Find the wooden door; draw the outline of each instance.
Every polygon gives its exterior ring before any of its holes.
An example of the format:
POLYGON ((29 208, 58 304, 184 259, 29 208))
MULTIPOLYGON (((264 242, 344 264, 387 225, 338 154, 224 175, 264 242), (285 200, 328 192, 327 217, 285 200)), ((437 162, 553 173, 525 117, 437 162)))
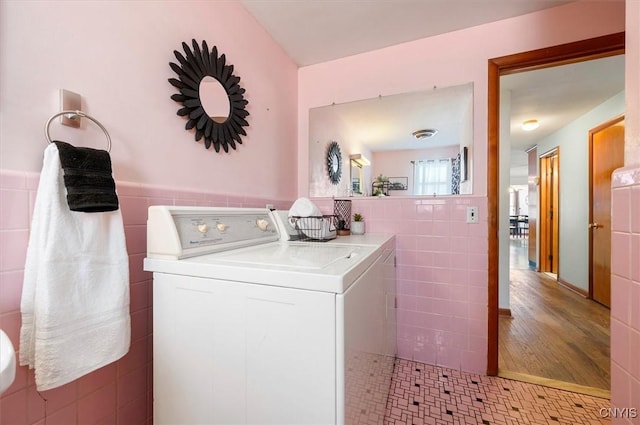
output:
POLYGON ((533 147, 527 151, 528 157, 528 228, 529 226, 528 233, 528 258, 529 266, 539 270, 539 265, 536 257, 537 253, 537 232, 538 220, 537 216, 538 198, 539 193, 538 188, 539 179, 537 179, 538 173, 537 147, 533 147))
POLYGON ((559 254, 559 181, 560 177, 559 170, 559 149, 556 149, 540 157, 540 267, 540 271, 558 274, 559 254))
POLYGON ((624 117, 620 117, 604 124, 590 131, 590 196, 591 200, 590 223, 590 280, 589 285, 591 297, 596 301, 610 308, 611 297, 610 292, 611 280, 610 275, 611 247, 611 176, 614 170, 624 165, 624 117))

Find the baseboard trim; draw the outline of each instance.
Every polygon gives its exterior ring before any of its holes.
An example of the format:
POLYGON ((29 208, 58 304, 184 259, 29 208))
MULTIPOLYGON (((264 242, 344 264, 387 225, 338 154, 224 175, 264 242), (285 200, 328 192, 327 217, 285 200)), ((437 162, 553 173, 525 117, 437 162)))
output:
POLYGON ((589 298, 589 293, 583 289, 569 283, 565 281, 558 277, 557 281, 559 284, 572 291, 584 297, 585 298, 589 298))
POLYGON ((498 312, 500 316, 506 316, 511 317, 512 315, 511 310, 508 308, 499 308, 498 312))

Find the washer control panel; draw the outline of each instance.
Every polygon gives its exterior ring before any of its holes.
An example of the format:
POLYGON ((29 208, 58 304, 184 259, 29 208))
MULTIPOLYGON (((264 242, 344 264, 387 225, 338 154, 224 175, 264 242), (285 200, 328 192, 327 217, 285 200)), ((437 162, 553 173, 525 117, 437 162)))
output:
POLYGON ((216 252, 278 240, 279 236, 277 229, 267 209, 194 207, 152 206, 149 210, 147 225, 147 254, 149 258, 166 258, 177 259, 216 252))

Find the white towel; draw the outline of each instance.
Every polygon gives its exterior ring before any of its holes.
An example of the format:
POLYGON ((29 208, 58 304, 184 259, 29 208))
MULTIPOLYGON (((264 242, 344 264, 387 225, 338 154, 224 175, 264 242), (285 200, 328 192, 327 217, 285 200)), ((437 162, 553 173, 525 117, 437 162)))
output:
POLYGON ((296 200, 292 206, 289 211, 289 217, 314 217, 323 216, 320 210, 312 201, 305 197, 301 197, 296 200))
POLYGON ((49 144, 46 149, 34 209, 26 260, 21 304, 22 322, 20 333, 20 364, 34 368, 36 384, 39 391, 47 390, 61 386, 116 360, 128 352, 130 343, 129 286, 128 256, 126 249, 121 210, 95 213, 74 212, 69 209, 58 150, 55 144, 49 144))

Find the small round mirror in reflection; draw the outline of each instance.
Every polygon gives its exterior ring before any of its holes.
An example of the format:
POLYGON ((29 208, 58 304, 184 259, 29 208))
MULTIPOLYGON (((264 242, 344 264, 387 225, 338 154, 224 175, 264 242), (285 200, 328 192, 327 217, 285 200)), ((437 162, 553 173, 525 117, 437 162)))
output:
POLYGON ((199 87, 199 94, 201 103, 208 116, 217 123, 223 123, 227 121, 229 115, 230 107, 229 99, 226 91, 220 82, 212 76, 206 76, 202 78, 199 87))

